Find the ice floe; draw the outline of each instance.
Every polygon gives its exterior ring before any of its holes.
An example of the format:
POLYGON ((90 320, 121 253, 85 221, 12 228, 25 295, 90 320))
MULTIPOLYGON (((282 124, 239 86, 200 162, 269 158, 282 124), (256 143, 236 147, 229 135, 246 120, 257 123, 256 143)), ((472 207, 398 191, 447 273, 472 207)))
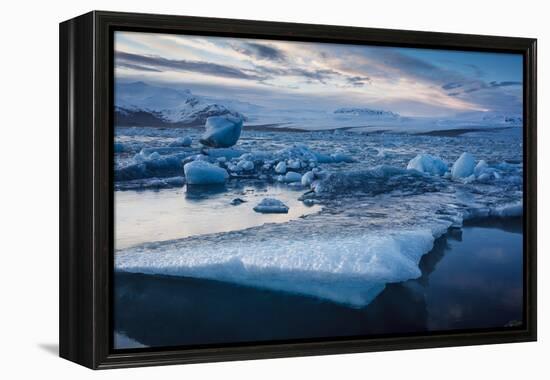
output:
POLYGON ((150 244, 145 248, 132 248, 117 253, 115 265, 117 270, 138 273, 206 278, 313 296, 356 307, 366 306, 381 292, 387 283, 403 281, 421 276, 418 264, 421 256, 433 247, 434 237, 430 230, 415 230, 389 234, 377 234, 367 233, 344 237, 336 236, 325 237, 309 236, 287 239, 284 235, 267 240, 260 239, 243 241, 239 237, 230 235, 234 239, 224 239, 223 245, 206 242, 198 246, 194 244, 193 239, 155 244, 150 244))

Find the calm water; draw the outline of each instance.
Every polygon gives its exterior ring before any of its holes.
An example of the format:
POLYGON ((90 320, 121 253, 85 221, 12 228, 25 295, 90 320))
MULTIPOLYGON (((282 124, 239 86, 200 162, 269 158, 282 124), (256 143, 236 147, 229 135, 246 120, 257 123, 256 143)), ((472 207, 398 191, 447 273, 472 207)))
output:
POLYGON ((522 323, 522 233, 520 219, 472 223, 459 230, 453 230, 437 240, 433 250, 422 258, 420 265, 422 276, 418 279, 390 285, 371 303, 363 309, 355 309, 319 299, 213 281, 122 273, 117 273, 115 280, 115 348, 150 346, 189 345, 350 336, 482 328, 499 328, 522 323))
POLYGON ((269 223, 282 223, 320 211, 321 206, 315 205, 309 207, 296 199, 305 191, 301 187, 294 189, 284 185, 242 186, 237 185, 230 188, 182 188, 153 191, 115 191, 116 249, 121 249, 144 243, 176 239, 205 234, 240 230, 269 223), (254 211, 253 207, 265 197, 278 198, 290 208, 288 214, 262 214, 254 211), (247 202, 232 207, 231 201, 238 198, 247 202))

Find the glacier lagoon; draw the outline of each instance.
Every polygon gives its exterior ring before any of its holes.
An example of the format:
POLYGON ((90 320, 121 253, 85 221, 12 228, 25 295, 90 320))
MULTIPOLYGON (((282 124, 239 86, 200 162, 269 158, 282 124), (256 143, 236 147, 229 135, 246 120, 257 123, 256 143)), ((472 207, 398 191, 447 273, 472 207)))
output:
MULTIPOLYGON (((249 130, 245 126, 241 137, 233 148, 207 150, 198 143, 202 130, 194 128, 117 127, 115 134, 115 196, 117 200, 115 270, 119 279, 152 277, 160 281, 182 280, 213 281, 245 294, 250 289, 323 304, 352 313, 370 308, 395 285, 419 280, 423 277, 422 261, 440 240, 472 220, 514 219, 522 215, 523 176, 521 127, 451 129, 423 131, 416 128, 413 133, 373 130, 365 127, 317 131, 301 131, 256 127, 249 130), (229 177, 225 185, 198 189, 185 184, 183 165, 194 160, 203 160, 228 170, 229 177), (252 209, 265 195, 280 199, 289 206, 289 214, 257 214, 252 209), (419 155, 435 156, 448 166, 448 173, 423 172, 421 167, 406 168, 419 155), (468 175, 457 177, 450 175, 453 164, 465 151, 474 158, 476 167, 464 168, 468 175), (286 181, 288 171, 302 175, 311 173, 309 181, 286 181), (186 137, 192 140, 191 146, 178 146, 177 140, 186 137), (247 201, 236 205, 231 203, 235 198, 247 201)), ((477 231, 468 235, 470 248, 486 243, 477 231)), ((131 329, 121 326, 119 331, 132 340, 131 329)), ((148 341, 135 338, 144 345, 156 345, 148 341)))

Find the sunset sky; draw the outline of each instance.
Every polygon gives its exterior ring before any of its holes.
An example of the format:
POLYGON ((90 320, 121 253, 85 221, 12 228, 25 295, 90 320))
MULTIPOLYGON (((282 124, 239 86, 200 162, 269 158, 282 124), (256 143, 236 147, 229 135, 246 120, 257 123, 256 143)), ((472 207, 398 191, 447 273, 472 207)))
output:
POLYGON ((483 111, 522 112, 522 55, 509 54, 350 45, 209 37, 129 32, 115 32, 115 73, 117 81, 143 81, 179 89, 189 89, 196 94, 229 98, 278 109, 333 109, 344 106, 365 107, 388 110, 411 116, 442 116, 471 111, 483 111))

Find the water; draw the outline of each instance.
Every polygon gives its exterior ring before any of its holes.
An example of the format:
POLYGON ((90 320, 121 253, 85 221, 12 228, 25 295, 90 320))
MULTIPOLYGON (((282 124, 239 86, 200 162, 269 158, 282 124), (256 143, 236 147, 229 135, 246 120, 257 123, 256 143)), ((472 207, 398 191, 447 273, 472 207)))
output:
POLYGON ((117 273, 115 279, 115 328, 118 338, 116 348, 129 348, 142 346, 181 346, 285 340, 434 332, 461 329, 505 328, 522 324, 522 232, 520 219, 477 221, 459 229, 454 229, 435 241, 434 247, 420 262, 421 276, 417 279, 390 284, 368 305, 362 308, 355 308, 317 298, 215 281, 124 273, 117 273))
POLYGON ((275 185, 253 186, 249 185, 217 189, 197 189, 189 191, 186 187, 153 191, 117 191, 115 195, 116 249, 123 249, 144 243, 178 239, 194 236, 240 230, 269 223, 284 223, 301 217, 319 212, 322 206, 316 205, 309 207, 297 200, 302 191, 275 185), (289 206, 289 212, 285 214, 260 214, 251 209, 265 197, 275 197, 289 206), (247 201, 239 205, 231 205, 231 201, 237 198, 247 201))

